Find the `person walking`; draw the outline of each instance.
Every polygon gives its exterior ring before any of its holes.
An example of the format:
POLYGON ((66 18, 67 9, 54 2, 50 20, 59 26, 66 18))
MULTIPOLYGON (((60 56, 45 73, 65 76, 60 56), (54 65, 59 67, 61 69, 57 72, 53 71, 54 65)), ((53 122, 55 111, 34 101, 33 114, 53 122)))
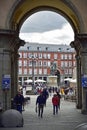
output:
POLYGON ((44 97, 45 97, 45 105, 46 107, 46 102, 49 96, 47 89, 48 88, 44 88, 42 92, 44 97))
POLYGON ((58 91, 56 93, 59 99, 59 103, 58 107, 60 110, 60 102, 61 96, 58 91))
POLYGON ((24 97, 19 90, 18 92, 14 98, 14 103, 16 107, 16 111, 17 109, 21 114, 22 112, 22 108, 24 104, 24 97))
POLYGON ((57 94, 54 94, 52 98, 53 110, 53 115, 58 114, 59 101, 59 96, 58 98, 57 94))
POLYGON ((43 112, 45 104, 45 98, 42 92, 41 92, 39 96, 37 97, 36 102, 36 109, 38 106, 38 117, 41 117, 42 119, 43 115, 43 112))

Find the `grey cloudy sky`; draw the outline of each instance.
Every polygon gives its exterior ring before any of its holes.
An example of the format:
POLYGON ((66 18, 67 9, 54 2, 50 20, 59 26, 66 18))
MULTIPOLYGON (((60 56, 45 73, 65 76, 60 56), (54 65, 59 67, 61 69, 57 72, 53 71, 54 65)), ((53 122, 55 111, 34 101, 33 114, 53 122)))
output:
POLYGON ((28 42, 34 42, 43 43, 47 43, 64 44, 68 44, 72 41, 73 41, 74 36, 73 31, 70 25, 66 19, 60 15, 54 12, 48 11, 41 11, 39 12, 38 12, 30 16, 23 24, 20 31, 20 38, 28 42))

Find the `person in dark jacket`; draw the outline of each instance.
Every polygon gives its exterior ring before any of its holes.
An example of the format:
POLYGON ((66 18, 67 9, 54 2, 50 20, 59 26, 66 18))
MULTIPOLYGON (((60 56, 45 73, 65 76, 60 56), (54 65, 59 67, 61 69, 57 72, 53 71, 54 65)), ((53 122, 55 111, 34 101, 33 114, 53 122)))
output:
POLYGON ((44 107, 46 101, 44 96, 42 92, 41 92, 39 96, 37 97, 36 102, 36 108, 38 104, 38 116, 42 118, 43 117, 43 113, 44 107))
POLYGON ((45 98, 45 105, 46 107, 46 102, 49 96, 48 92, 46 88, 44 88, 42 92, 45 98))
POLYGON ((14 98, 14 103, 16 107, 16 111, 17 109, 21 114, 22 112, 22 108, 24 104, 24 97, 19 90, 18 92, 14 98))

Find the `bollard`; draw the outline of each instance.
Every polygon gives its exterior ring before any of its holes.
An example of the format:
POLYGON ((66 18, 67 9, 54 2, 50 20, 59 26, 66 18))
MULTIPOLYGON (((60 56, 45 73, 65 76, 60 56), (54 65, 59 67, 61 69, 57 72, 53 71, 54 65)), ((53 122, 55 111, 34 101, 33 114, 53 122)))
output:
POLYGON ((23 123, 24 123, 22 114, 18 111, 13 109, 8 109, 10 110, 6 110, 6 111, 2 113, 1 120, 1 126, 4 127, 23 127, 23 123))
POLYGON ((78 125, 74 130, 87 130, 87 123, 83 123, 83 124, 78 125))

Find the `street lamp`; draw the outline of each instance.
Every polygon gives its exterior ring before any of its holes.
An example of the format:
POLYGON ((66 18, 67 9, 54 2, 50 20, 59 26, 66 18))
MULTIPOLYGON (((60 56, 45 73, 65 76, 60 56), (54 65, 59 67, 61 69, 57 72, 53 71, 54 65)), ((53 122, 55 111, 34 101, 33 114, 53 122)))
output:
POLYGON ((35 84, 34 79, 35 81, 34 72, 34 68, 36 64, 36 60, 39 58, 37 56, 33 55, 33 52, 32 55, 32 89, 34 89, 34 84, 35 86, 34 82, 35 84))
MULTIPOLYGON (((36 54, 34 55, 32 50, 29 49, 33 46, 29 46, 26 48, 32 52, 31 56, 32 62, 32 90, 34 90, 34 84, 35 86, 34 82, 35 84, 34 79, 35 81, 34 72, 34 68, 36 64, 36 59, 37 61, 38 57, 36 54)), ((41 47, 37 47, 37 51, 39 52, 40 48, 41 47)))
MULTIPOLYGON (((32 62, 32 91, 34 88, 34 57, 33 52, 31 56, 32 62)), ((28 51, 30 50, 31 46, 29 46, 27 47, 28 51)))
POLYGON ((68 69, 68 73, 67 77, 69 78, 69 48, 67 48, 67 57, 68 67, 67 71, 68 69))
POLYGON ((34 55, 32 55, 32 91, 34 88, 34 55))

